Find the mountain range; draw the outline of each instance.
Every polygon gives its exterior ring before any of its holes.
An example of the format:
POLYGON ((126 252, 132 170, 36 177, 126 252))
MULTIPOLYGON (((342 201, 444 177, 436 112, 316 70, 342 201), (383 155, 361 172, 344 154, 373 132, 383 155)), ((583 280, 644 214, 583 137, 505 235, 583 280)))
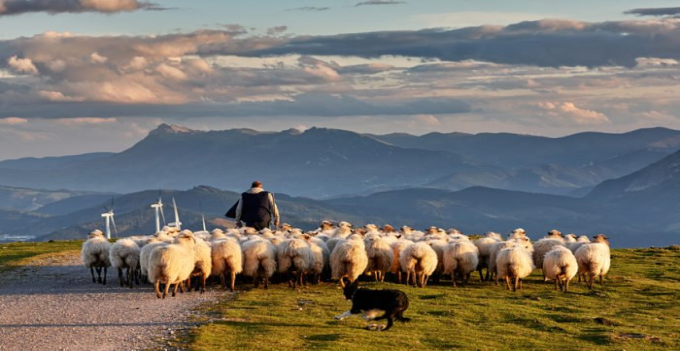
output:
POLYGON ((61 158, 0 161, 0 207, 0 230, 1 234, 32 235, 39 240, 82 237, 90 230, 102 227, 101 215, 114 197, 118 235, 148 234, 154 231, 154 215, 149 205, 162 196, 167 212, 173 196, 177 201, 184 226, 196 230, 202 228, 201 215, 205 214, 209 227, 230 225, 223 215, 253 178, 263 180, 267 188, 276 191, 284 222, 310 230, 322 220, 346 220, 358 225, 370 223, 414 226, 418 228, 434 225, 446 228, 456 227, 466 233, 480 233, 491 230, 505 233, 517 227, 524 227, 534 239, 553 228, 578 234, 608 233, 614 246, 621 247, 677 244, 680 240, 680 152, 675 151, 680 132, 661 128, 645 129, 622 134, 584 133, 562 138, 551 138, 506 134, 436 134, 419 137, 400 134, 380 136, 317 128, 268 133, 245 129, 203 132, 176 126, 162 125, 133 147, 120 153, 90 154, 61 158), (28 186, 54 190, 31 190, 28 186))
POLYGON ((7 160, 0 162, 0 185, 39 189, 127 193, 151 189, 186 189, 201 184, 234 191, 242 191, 254 178, 263 181, 266 187, 284 193, 318 199, 367 194, 375 192, 420 187, 459 190, 475 186, 564 195, 582 195, 602 181, 627 175, 676 151, 680 144, 680 131, 661 128, 642 129, 622 134, 582 133, 560 138, 551 138, 503 133, 489 134, 436 133, 418 136, 404 134, 366 135, 335 129, 313 128, 303 131, 293 129, 280 132, 260 132, 248 129, 236 129, 221 131, 199 131, 173 125, 162 124, 134 146, 120 153, 100 153, 58 158, 7 160))

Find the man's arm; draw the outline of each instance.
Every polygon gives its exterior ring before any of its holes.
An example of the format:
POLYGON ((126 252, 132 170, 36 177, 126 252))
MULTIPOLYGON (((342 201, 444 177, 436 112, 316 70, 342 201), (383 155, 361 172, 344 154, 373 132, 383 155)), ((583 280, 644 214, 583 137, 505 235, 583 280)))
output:
POLYGON ((273 194, 269 193, 269 197, 270 207, 272 210, 272 215, 274 219, 274 226, 278 226, 280 222, 280 218, 278 208, 274 199, 274 198, 273 194))

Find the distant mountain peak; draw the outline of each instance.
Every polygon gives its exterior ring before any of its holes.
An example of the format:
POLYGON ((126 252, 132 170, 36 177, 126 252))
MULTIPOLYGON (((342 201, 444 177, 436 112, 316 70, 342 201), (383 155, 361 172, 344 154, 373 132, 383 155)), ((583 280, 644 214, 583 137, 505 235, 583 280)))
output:
POLYGON ((190 133, 194 133, 197 131, 181 126, 180 126, 173 124, 170 125, 163 123, 150 133, 151 134, 171 134, 190 133))

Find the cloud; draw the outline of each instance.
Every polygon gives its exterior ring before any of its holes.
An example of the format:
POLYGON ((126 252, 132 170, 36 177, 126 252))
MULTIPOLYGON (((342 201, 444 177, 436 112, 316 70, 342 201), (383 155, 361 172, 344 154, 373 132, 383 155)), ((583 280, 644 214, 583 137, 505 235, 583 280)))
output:
POLYGON ((77 118, 66 118, 54 119, 55 123, 67 126, 86 125, 96 125, 111 124, 119 121, 115 118, 88 117, 79 117, 77 118))
POLYGON ((666 8, 638 8, 630 10, 624 12, 624 14, 629 14, 641 16, 673 16, 680 15, 680 7, 670 7, 666 8))
POLYGON ((28 120, 24 118, 12 117, 7 117, 5 118, 0 118, 0 125, 7 125, 12 126, 16 125, 25 124, 29 121, 28 120))
POLYGON ((120 12, 130 12, 140 10, 164 10, 168 9, 151 2, 132 0, 0 0, 0 16, 4 16, 17 15, 26 13, 45 12, 50 14, 65 13, 97 12, 101 13, 110 14, 120 12))
POLYGON ((279 35, 287 31, 289 27, 285 26, 276 26, 267 29, 266 34, 269 36, 274 36, 279 35))
POLYGON ((419 124, 421 124, 430 127, 437 127, 441 126, 441 122, 440 121, 436 116, 430 115, 419 115, 415 116, 415 121, 419 124))
POLYGON ((27 58, 18 58, 17 56, 13 56, 8 59, 7 63, 9 67, 15 72, 20 73, 36 75, 39 73, 37 68, 33 63, 31 59, 27 58))
POLYGON ((538 104, 539 108, 544 111, 546 115, 560 119, 569 121, 581 125, 588 125, 607 124, 612 123, 605 114, 591 110, 579 108, 572 102, 543 102, 538 104))
POLYGON ((471 111, 470 105, 462 100, 447 98, 413 98, 386 102, 363 100, 347 95, 336 96, 318 93, 296 95, 290 99, 266 101, 250 101, 227 103, 193 102, 174 105, 170 107, 164 104, 124 104, 100 102, 56 102, 23 106, 12 105, 0 110, 0 117, 20 114, 24 118, 66 118, 91 116, 92 111, 97 111, 98 117, 116 117, 135 116, 184 118, 189 117, 239 117, 262 116, 306 116, 325 117, 391 115, 396 116, 426 114, 432 115, 466 113, 471 111))
POLYGON ((308 6, 304 6, 302 7, 287 9, 284 11, 302 11, 315 12, 326 11, 330 9, 329 7, 322 7, 308 6))
POLYGON ((224 47, 221 53, 258 57, 295 54, 306 55, 334 55, 373 58, 389 55, 453 61, 472 60, 508 64, 519 64, 549 67, 570 66, 619 66, 634 67, 638 57, 680 58, 680 19, 648 20, 644 21, 584 22, 571 20, 545 19, 537 21, 527 21, 505 26, 483 26, 454 29, 428 29, 413 31, 390 31, 346 34, 326 36, 301 36, 289 38, 280 42, 268 41, 261 49, 236 51, 224 47))
POLYGON ((355 3, 355 7, 371 5, 391 5, 402 4, 406 3, 405 1, 385 0, 366 0, 368 1, 363 1, 356 4, 355 3))
POLYGON ((62 93, 57 91, 38 91, 39 96, 46 100, 56 102, 80 102, 85 100, 81 97, 76 97, 66 96, 62 93))

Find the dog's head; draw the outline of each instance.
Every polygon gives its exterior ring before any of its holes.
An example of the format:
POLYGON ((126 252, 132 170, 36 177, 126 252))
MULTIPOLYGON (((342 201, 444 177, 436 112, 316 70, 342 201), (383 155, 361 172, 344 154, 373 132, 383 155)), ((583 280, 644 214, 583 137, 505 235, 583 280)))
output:
POLYGON ((354 294, 359 288, 359 284, 358 280, 355 280, 354 282, 346 284, 343 290, 343 294, 344 294, 346 300, 350 300, 353 298, 354 294))

